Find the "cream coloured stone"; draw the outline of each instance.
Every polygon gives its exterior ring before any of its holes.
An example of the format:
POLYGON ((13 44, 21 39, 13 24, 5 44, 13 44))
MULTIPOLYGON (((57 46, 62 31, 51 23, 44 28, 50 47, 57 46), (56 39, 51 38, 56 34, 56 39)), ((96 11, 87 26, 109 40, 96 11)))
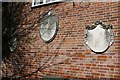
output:
POLYGON ((112 46, 113 40, 113 34, 112 29, 103 29, 101 24, 100 24, 98 25, 97 26, 97 27, 91 30, 87 30, 86 35, 87 35, 86 38, 86 43, 90 48, 92 50, 95 52, 105 52, 103 51, 107 50, 107 49, 111 44, 112 46))

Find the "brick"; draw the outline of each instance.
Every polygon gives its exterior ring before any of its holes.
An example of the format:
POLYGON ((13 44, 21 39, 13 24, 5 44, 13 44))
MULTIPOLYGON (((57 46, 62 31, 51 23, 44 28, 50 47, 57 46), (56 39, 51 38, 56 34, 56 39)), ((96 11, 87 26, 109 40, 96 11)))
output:
POLYGON ((77 57, 81 58, 85 58, 85 55, 80 55, 77 57))
MULTIPOLYGON (((54 76, 52 75, 57 75, 61 76, 65 78, 80 78, 81 80, 92 79, 94 78, 99 80, 100 79, 105 78, 105 80, 111 78, 110 80, 114 80, 115 78, 119 80, 120 78, 118 70, 120 68, 119 64, 120 64, 117 60, 120 58, 118 55, 120 51, 120 46, 119 48, 120 42, 120 38, 119 34, 120 30, 118 22, 119 23, 118 18, 119 20, 118 7, 119 7, 118 2, 105 2, 107 3, 101 2, 91 2, 89 7, 87 8, 82 8, 80 7, 80 3, 76 2, 73 7, 73 3, 67 2, 63 2, 61 3, 57 3, 46 5, 40 6, 33 8, 31 8, 31 3, 25 3, 22 8, 22 11, 17 10, 17 13, 13 14, 15 15, 15 19, 20 19, 20 21, 18 21, 17 30, 19 32, 23 32, 19 35, 25 34, 25 32, 30 31, 30 33, 20 40, 21 44, 16 50, 16 51, 27 54, 27 53, 32 54, 36 54, 31 57, 31 55, 21 57, 22 59, 25 58, 23 61, 20 58, 20 62, 30 64, 25 67, 29 69, 24 69, 23 71, 27 72, 36 70, 36 67, 38 64, 41 65, 45 62, 47 62, 44 66, 52 64, 57 63, 60 61, 64 61, 65 57, 71 59, 62 63, 64 64, 58 64, 47 68, 43 70, 42 71, 41 73, 32 75, 31 77, 34 78, 36 77, 41 78, 40 74, 43 73, 43 75, 49 75, 54 76), (100 20, 104 22, 105 24, 109 24, 109 23, 113 25, 113 30, 115 34, 115 39, 114 37, 115 43, 110 46, 108 50, 100 54, 97 54, 93 52, 85 45, 84 38, 85 25, 92 25, 96 20, 100 20), (55 38, 52 42, 48 43, 44 43, 39 34, 40 20, 43 14, 49 10, 51 9, 54 10, 59 17, 59 29, 57 34, 55 38), (33 24, 34 22, 33 29, 28 29, 31 24, 33 24), (61 54, 66 56, 64 57, 60 57, 57 55, 61 55, 61 54), (91 75, 88 75, 89 72, 91 72, 91 75), (69 33, 69 35, 66 36, 67 33, 69 33), (34 38, 36 40, 31 40, 34 38), (65 35, 66 37, 64 40, 65 35), (52 56, 51 58, 49 57, 52 56)), ((9 3, 7 7, 9 8, 12 5, 9 3)), ((82 6, 86 5, 86 3, 83 3, 82 6)), ((13 70, 14 72, 14 68, 10 69, 7 70, 13 70)), ((14 6, 11 11, 14 11, 14 6)), ((3 69, 6 70, 6 69, 3 65, 3 69)), ((6 75, 6 73, 4 74, 2 75, 6 75)))
POLYGON ((116 68, 116 66, 114 65, 107 65, 108 68, 116 68))

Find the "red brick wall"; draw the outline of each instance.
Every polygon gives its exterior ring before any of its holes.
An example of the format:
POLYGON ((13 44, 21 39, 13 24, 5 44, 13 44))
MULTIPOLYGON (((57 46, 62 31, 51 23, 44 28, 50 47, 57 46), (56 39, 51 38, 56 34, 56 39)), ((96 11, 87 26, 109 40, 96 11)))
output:
MULTIPOLYGON (((31 23, 35 23, 34 27, 35 27, 32 31, 32 33, 28 35, 29 37, 30 38, 25 38, 25 40, 23 38, 23 42, 27 40, 31 43, 24 43, 21 50, 23 49, 32 55, 34 55, 34 58, 31 58, 33 67, 32 66, 31 70, 33 69, 35 64, 41 61, 42 62, 46 61, 49 57, 46 56, 53 56, 53 60, 52 58, 51 60, 50 58, 51 62, 49 60, 48 64, 52 64, 61 62, 63 61, 63 64, 59 64, 45 69, 40 73, 34 76, 41 77, 39 76, 42 72, 43 75, 48 75, 61 76, 67 78, 119 78, 120 80, 120 71, 119 73, 120 68, 120 64, 119 60, 120 56, 119 54, 120 50, 119 44, 120 46, 120 26, 118 23, 120 17, 118 11, 120 7, 118 2, 109 2, 111 3, 105 2, 91 2, 89 6, 89 7, 85 7, 85 5, 87 6, 88 3, 81 3, 83 4, 78 3, 74 3, 74 6, 72 2, 63 2, 65 3, 60 3, 43 6, 39 6, 37 7, 31 8, 31 3, 27 3, 24 7, 22 13, 21 20, 20 25, 19 23, 20 28, 25 28, 31 24, 31 23), (98 20, 102 20, 105 24, 111 24, 113 25, 113 29, 115 36, 114 40, 115 40, 114 44, 105 52, 101 54, 97 54, 91 51, 88 47, 84 42, 84 37, 85 25, 90 25, 96 21, 98 20), (59 17, 59 30, 54 40, 48 44, 45 44, 40 37, 39 33, 39 29, 40 23, 39 25, 41 15, 51 9, 54 10, 59 17), (64 60, 68 59, 65 62, 64 60), (58 55, 54 57, 55 56, 53 55, 58 55)), ((20 50, 20 46, 18 49, 20 50)))

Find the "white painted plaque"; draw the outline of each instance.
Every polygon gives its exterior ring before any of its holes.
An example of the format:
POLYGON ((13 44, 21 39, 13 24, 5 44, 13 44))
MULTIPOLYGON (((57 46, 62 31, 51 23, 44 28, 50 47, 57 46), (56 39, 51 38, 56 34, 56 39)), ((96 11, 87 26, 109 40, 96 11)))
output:
POLYGON ((86 32, 85 36, 86 34, 85 41, 86 43, 92 51, 97 52, 103 52, 107 50, 109 46, 111 46, 114 41, 113 40, 113 36, 114 38, 113 34, 112 27, 111 25, 105 25, 101 23, 103 22, 98 21, 91 27, 86 28, 86 32))

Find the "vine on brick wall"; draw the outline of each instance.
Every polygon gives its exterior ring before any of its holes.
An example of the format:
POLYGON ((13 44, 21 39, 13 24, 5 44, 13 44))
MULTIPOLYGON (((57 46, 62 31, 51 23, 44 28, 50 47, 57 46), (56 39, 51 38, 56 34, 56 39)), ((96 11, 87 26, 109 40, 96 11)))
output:
MULTIPOLYGON (((38 61, 39 59, 39 57, 37 53, 33 52, 33 54, 30 53, 27 49, 28 47, 36 41, 37 41, 37 37, 31 35, 32 31, 34 31, 36 26, 35 27, 36 22, 32 22, 32 23, 28 25, 24 24, 25 25, 24 28, 20 28, 24 26, 19 26, 17 25, 21 25, 22 19, 27 18, 22 16, 24 15, 20 14, 22 13, 24 8, 25 8, 25 5, 29 5, 29 3, 4 3, 3 6, 3 30, 2 28, 3 36, 2 34, 3 41, 3 45, 2 43, 3 49, 3 53, 2 70, 3 80, 8 78, 13 80, 16 79, 23 79, 27 77, 32 77, 30 76, 37 75, 39 71, 40 72, 39 76, 43 77, 46 75, 42 74, 42 70, 47 69, 45 68, 50 68, 52 66, 62 64, 65 62, 66 62, 70 59, 69 58, 65 59, 63 59, 63 61, 58 62, 54 63, 54 60, 58 57, 59 57, 57 53, 58 53, 61 48, 61 47, 64 43, 65 39, 70 35, 72 35, 72 31, 73 27, 74 26, 70 27, 69 31, 65 31, 65 36, 62 38, 60 43, 58 43, 58 44, 55 51, 51 53, 55 53, 53 54, 55 55, 49 56, 50 50, 49 44, 44 44, 39 47, 39 49, 40 49, 45 46, 47 46, 46 52, 41 52, 39 53, 43 53, 47 54, 43 56, 43 59, 45 60, 38 61), (16 37, 18 41, 16 42, 18 43, 17 47, 15 51, 11 52, 8 47, 9 46, 8 44, 9 40, 13 37, 16 37), (35 68, 33 71, 32 68, 35 67, 35 68), (7 12, 9 13, 6 13, 7 12)), ((51 5, 48 9, 47 7, 45 11, 51 10, 52 8, 52 6, 51 5)), ((25 15, 29 15, 33 12, 29 10, 27 14, 25 15)), ((42 16, 43 14, 39 15, 42 16)), ((41 19, 40 17, 39 21, 41 19)), ((82 8, 84 8, 83 6, 82 8)), ((33 35, 35 35, 34 33, 33 35)), ((51 47, 53 47, 52 45, 51 47)), ((75 7, 75 4, 74 5, 75 7)), ((41 56, 42 58, 42 55, 41 56)))

